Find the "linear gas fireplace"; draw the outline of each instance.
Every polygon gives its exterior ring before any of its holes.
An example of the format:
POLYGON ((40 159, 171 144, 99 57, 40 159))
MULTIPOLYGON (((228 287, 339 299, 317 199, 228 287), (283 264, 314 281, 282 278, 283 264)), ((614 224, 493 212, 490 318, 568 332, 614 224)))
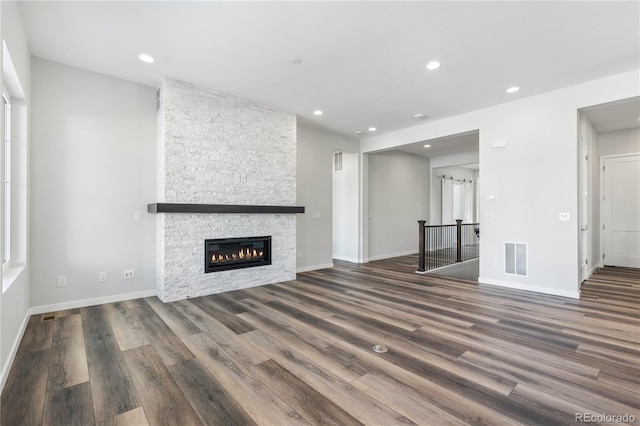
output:
POLYGON ((233 238, 221 239, 213 239, 205 240, 205 273, 236 269, 261 266, 271 264, 271 236, 266 236, 262 237, 233 238))

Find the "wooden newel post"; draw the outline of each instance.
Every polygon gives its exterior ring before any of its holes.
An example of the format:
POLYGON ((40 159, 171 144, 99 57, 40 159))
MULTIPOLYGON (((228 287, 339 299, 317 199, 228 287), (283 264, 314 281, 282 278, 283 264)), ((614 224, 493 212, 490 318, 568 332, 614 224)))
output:
POLYGON ((456 262, 462 262, 462 228, 461 223, 462 225, 462 220, 460 219, 456 219, 457 245, 457 255, 456 262))
POLYGON ((419 267, 418 272, 425 272, 425 228, 426 220, 418 220, 419 226, 419 267))

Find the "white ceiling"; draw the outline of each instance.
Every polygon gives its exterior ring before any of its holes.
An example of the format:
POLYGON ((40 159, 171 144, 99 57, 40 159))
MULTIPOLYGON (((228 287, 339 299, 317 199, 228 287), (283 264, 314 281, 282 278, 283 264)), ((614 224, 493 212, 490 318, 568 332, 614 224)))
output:
POLYGON ((469 152, 477 152, 479 148, 479 134, 478 131, 461 134, 453 135, 398 147, 397 149, 411 154, 430 158, 447 155, 451 155, 469 152), (426 144, 431 145, 425 149, 426 144))
POLYGON ((417 2, 382 1, 370 2, 222 2, 200 1, 83 2, 23 1, 22 5, 30 46, 35 56, 157 87, 165 75, 288 110, 334 131, 356 137, 354 132, 376 126, 379 134, 418 124, 413 115, 421 112, 433 120, 639 68, 640 64, 640 2, 618 2, 573 1, 565 2, 519 1, 509 2, 417 2), (156 58, 155 64, 144 64, 136 57, 147 52, 156 58), (429 71, 424 65, 435 58, 443 64, 439 70, 429 71), (505 89, 515 84, 522 89, 514 94, 505 94, 505 89), (300 66, 289 63, 294 56, 302 59, 300 66), (325 112, 320 118, 312 114, 317 108, 325 112))
POLYGON ((640 98, 632 98, 581 109, 596 131, 600 133, 640 127, 640 98))

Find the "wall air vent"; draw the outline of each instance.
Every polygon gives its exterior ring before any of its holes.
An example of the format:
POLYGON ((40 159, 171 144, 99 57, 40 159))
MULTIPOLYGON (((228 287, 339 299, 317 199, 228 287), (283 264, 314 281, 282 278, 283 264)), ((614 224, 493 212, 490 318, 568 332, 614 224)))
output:
POLYGON ((334 171, 341 171, 343 170, 342 157, 342 152, 339 151, 334 153, 334 171))
POLYGON ((519 243, 505 242, 505 273, 513 275, 526 276, 528 275, 527 254, 527 243, 519 243))

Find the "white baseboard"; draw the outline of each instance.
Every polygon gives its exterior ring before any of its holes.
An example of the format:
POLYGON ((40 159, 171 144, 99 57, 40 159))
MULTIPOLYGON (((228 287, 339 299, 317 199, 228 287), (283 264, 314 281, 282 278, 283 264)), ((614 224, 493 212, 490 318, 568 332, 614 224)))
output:
POLYGON ((580 291, 570 291, 544 287, 516 283, 480 277, 478 279, 479 284, 484 284, 520 290, 531 291, 533 292, 551 295, 571 298, 575 299, 579 299, 580 295, 580 291))
POLYGON ((594 266, 587 274, 587 278, 586 276, 585 280, 590 278, 596 271, 599 267, 599 265, 594 265, 594 266))
POLYGON ((4 389, 4 387, 8 378, 8 375, 15 359, 16 354, 25 332, 30 318, 32 313, 30 308, 26 313, 17 335, 14 341, 8 358, 4 365, 0 374, 0 394, 4 389))
MULTIPOLYGON (((423 273, 433 273, 442 272, 448 270, 458 269, 459 268, 468 266, 470 264, 474 263, 478 263, 479 265, 479 258, 474 258, 462 262, 458 262, 443 266, 426 271, 423 273)), ((418 273, 422 274, 422 272, 418 271, 415 272, 418 273)))
POLYGON ((397 257, 405 256, 419 253, 416 249, 411 251, 402 252, 373 256, 369 256, 369 261, 373 261, 380 260, 397 257))
POLYGON ((80 300, 55 304, 32 307, 31 312, 32 315, 79 308, 103 304, 123 301, 147 297, 156 296, 156 289, 131 293, 121 294, 91 299, 80 300))
POLYGON ((315 270, 324 269, 335 267, 333 263, 328 263, 326 264, 317 265, 311 266, 301 267, 296 269, 296 273, 297 273, 307 272, 315 270))
POLYGON ((359 260, 360 259, 347 257, 339 256, 335 256, 334 254, 333 259, 338 260, 344 261, 352 263, 360 263, 359 260))

